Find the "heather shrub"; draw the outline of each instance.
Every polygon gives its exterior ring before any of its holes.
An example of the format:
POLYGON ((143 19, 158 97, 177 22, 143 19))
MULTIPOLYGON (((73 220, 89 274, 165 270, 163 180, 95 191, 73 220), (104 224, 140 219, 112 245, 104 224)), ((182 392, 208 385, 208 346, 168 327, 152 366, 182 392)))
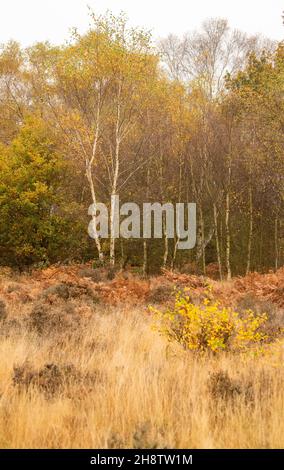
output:
POLYGON ((136 427, 132 437, 132 445, 134 449, 164 449, 169 448, 164 438, 164 433, 163 429, 154 428, 148 420, 147 422, 139 423, 136 427))
POLYGON ((220 400, 218 399, 226 400, 230 400, 235 398, 240 395, 241 395, 242 391, 242 387, 240 382, 231 378, 227 371, 221 371, 216 372, 211 375, 208 380, 208 389, 211 397, 215 400, 220 400))
POLYGON ((81 269, 78 274, 79 274, 80 277, 91 279, 92 281, 96 283, 101 282, 103 281, 103 277, 102 273, 99 269, 95 269, 85 268, 86 269, 81 269))
POLYGON ((157 304, 162 303, 168 301, 172 294, 173 289, 171 285, 166 285, 162 284, 162 285, 155 286, 155 287, 151 289, 148 295, 148 301, 152 304, 156 303, 157 304))
POLYGON ((4 301, 0 299, 0 321, 5 320, 7 316, 7 312, 6 305, 4 301))
POLYGON ((43 300, 50 300, 55 297, 64 301, 75 299, 80 299, 84 301, 91 301, 94 303, 98 303, 98 299, 92 289, 86 285, 82 285, 78 283, 64 282, 66 283, 57 284, 49 287, 42 292, 40 298, 43 300))
POLYGON ((114 280, 117 272, 117 269, 114 267, 110 267, 107 272, 106 276, 107 280, 112 281, 110 280, 114 280))
POLYGON ((13 384, 27 389, 31 385, 35 386, 44 393, 46 397, 51 397, 56 394, 62 392, 62 389, 67 385, 77 381, 80 379, 80 373, 76 369, 73 364, 68 364, 60 365, 52 363, 46 364, 39 370, 34 370, 29 363, 25 363, 21 366, 14 366, 13 384))
POLYGON ((40 302, 35 304, 26 321, 27 326, 30 331, 35 331, 40 335, 45 335, 62 333, 66 334, 70 329, 75 331, 82 322, 81 316, 77 314, 73 304, 66 302, 64 306, 54 307, 44 303, 40 302))

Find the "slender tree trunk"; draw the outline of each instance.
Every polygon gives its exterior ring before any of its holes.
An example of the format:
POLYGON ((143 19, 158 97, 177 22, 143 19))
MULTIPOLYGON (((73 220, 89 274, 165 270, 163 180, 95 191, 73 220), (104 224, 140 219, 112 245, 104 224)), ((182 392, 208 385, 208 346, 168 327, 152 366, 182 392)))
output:
POLYGON ((218 219, 217 208, 215 203, 213 203, 213 207, 214 223, 214 228, 216 244, 216 248, 218 265, 220 279, 221 281, 223 277, 222 272, 222 265, 220 247, 219 241, 218 226, 218 219))
POLYGON ((198 216, 197 231, 196 250, 196 265, 200 264, 199 263, 199 261, 202 255, 202 214, 201 207, 199 204, 198 209, 198 216))
MULTIPOLYGON (((120 126, 121 104, 120 100, 121 98, 121 81, 118 86, 117 111, 116 119, 115 136, 115 142, 114 165, 113 178, 111 195, 113 200, 114 196, 117 196, 117 187, 119 171, 120 161, 120 126)), ((115 204, 111 204, 110 223, 110 265, 113 266, 115 265, 115 241, 116 237, 115 228, 115 213, 116 209, 115 204)))
POLYGON ((222 260, 222 255, 224 252, 224 237, 223 222, 224 222, 221 214, 220 223, 220 250, 221 258, 222 260))
POLYGON ((173 271, 175 267, 176 258, 177 254, 177 249, 179 241, 179 239, 180 238, 176 237, 174 239, 174 247, 172 259, 171 268, 173 271))
POLYGON ((113 202, 116 195, 116 188, 114 188, 112 192, 111 204, 110 217, 110 265, 113 266, 115 265, 115 242, 116 238, 115 227, 115 213, 117 209, 115 203, 113 202))
POLYGON ((167 235, 166 226, 165 216, 163 213, 163 223, 164 241, 164 250, 163 263, 163 267, 165 268, 167 264, 168 258, 169 248, 169 244, 168 240, 169 240, 167 235))
POLYGON ((196 262, 197 266, 198 266, 200 259, 202 263, 202 268, 203 274, 206 274, 206 261, 205 252, 206 244, 205 238, 204 225, 203 210, 201 204, 199 204, 199 215, 198 219, 197 238, 197 245, 196 258, 196 262))
POLYGON ((197 187, 193 169, 192 159, 190 156, 190 170, 192 181, 193 192, 196 202, 198 205, 198 217, 197 230, 196 253, 196 266, 198 269, 199 261, 202 258, 202 268, 204 275, 206 271, 205 248, 206 242, 205 244, 204 222, 202 204, 202 190, 204 181, 202 173, 197 191, 197 187))
POLYGON ((124 268, 125 263, 124 246, 124 242, 123 238, 121 238, 120 243, 120 252, 121 252, 120 256, 121 256, 120 268, 121 272, 124 268))
POLYGON ((249 193, 249 227, 248 244, 247 257, 247 261, 246 273, 247 275, 250 271, 251 265, 251 253, 252 245, 253 225, 253 202, 252 185, 250 180, 249 193))
POLYGON ((147 241, 145 238, 143 241, 143 276, 146 276, 148 272, 148 246, 147 241))
MULTIPOLYGON (((183 161, 181 156, 179 159, 179 183, 178 200, 179 204, 181 201, 182 181, 182 173, 183 161)), ((175 266, 176 258, 177 254, 178 244, 180 240, 178 236, 174 238, 174 249, 172 258, 171 269, 173 270, 175 266)), ((177 221, 176 221, 177 223, 179 222, 177 221)))
POLYGON ((258 270, 261 271, 263 266, 263 226, 263 200, 262 200, 260 216, 260 220, 259 224, 260 228, 259 247, 259 255, 258 270))
POLYGON ((201 230, 202 240, 202 270, 204 275, 206 275, 206 257, 205 255, 206 251, 205 232, 204 221, 203 214, 203 210, 201 210, 202 218, 201 230))
POLYGON ((231 238, 230 227, 231 205, 230 207, 231 199, 231 184, 232 162, 232 150, 231 133, 230 129, 230 140, 228 160, 228 184, 226 193, 225 214, 225 236, 226 240, 225 245, 226 259, 227 279, 230 280, 232 276, 231 273, 230 254, 231 256, 231 238))
MULTIPOLYGON (((163 261, 162 265, 164 269, 167 265, 169 249, 167 232, 166 227, 166 214, 162 213, 162 226, 164 238, 164 248, 163 261)), ((163 170, 164 166, 163 155, 161 144, 161 139, 160 142, 160 167, 159 171, 160 189, 161 201, 163 205, 164 199, 164 174, 163 170)))
MULTIPOLYGON (((97 202, 94 184, 93 178, 92 171, 93 164, 96 157, 99 138, 100 128, 101 99, 101 96, 99 95, 97 107, 96 118, 96 127, 95 131, 93 144, 91 157, 89 158, 86 154, 86 175, 89 185, 93 204, 96 206, 97 202)), ((93 216, 94 222, 94 227, 93 225, 94 231, 95 241, 98 252, 99 259, 102 264, 104 261, 104 255, 102 251, 101 246, 100 240, 96 230, 96 216, 93 216)))
MULTIPOLYGON (((91 192, 92 200, 93 204, 96 206, 97 201, 96 200, 96 196, 94 188, 93 180, 92 175, 91 168, 88 164, 88 166, 86 170, 86 174, 89 184, 91 192)), ((94 222, 93 229, 94 227, 94 233, 95 241, 98 252, 99 259, 102 264, 104 261, 104 255, 102 251, 101 246, 100 240, 96 230, 96 218, 97 217, 93 216, 94 222)))
POLYGON ((226 200, 225 221, 226 241, 226 261, 227 275, 227 279, 230 280, 231 278, 230 254, 230 195, 229 190, 226 195, 226 200))
MULTIPOLYGON (((144 239, 143 242, 143 274, 145 277, 148 273, 148 243, 147 239, 144 239)), ((150 174, 150 170, 148 166, 147 171, 147 177, 146 182, 147 186, 146 191, 146 197, 148 203, 149 193, 149 186, 150 174)))
POLYGON ((276 216, 275 219, 274 229, 274 233, 275 251, 275 270, 277 270, 279 266, 279 253, 278 236, 278 216, 276 216))

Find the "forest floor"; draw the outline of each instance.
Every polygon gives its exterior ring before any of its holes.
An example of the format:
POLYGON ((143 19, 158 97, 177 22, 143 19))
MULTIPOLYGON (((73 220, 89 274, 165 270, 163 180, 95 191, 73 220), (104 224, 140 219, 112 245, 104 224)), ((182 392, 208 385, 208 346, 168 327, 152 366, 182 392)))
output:
POLYGON ((130 272, 115 273, 102 269, 92 270, 89 265, 56 266, 26 274, 16 274, 7 268, 0 268, 0 448, 284 448, 284 267, 275 273, 261 274, 256 273, 222 282, 204 277, 165 271, 159 276, 143 279, 130 272), (193 300, 202 297, 209 284, 212 294, 222 304, 239 310, 249 308, 256 312, 267 312, 269 320, 267 327, 270 334, 270 340, 242 352, 224 352, 213 355, 201 355, 195 354, 168 340, 153 328, 153 320, 149 305, 164 308, 172 302, 174 290, 189 289, 193 300))

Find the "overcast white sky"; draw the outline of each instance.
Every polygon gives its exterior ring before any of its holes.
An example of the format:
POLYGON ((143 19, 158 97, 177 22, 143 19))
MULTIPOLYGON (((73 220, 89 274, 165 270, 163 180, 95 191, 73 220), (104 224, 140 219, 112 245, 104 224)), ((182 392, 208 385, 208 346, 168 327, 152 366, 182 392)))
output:
POLYGON ((37 41, 48 40, 54 43, 59 43, 68 38, 69 28, 76 26, 81 31, 88 29, 89 21, 87 10, 87 4, 100 14, 109 8, 114 14, 122 10, 126 12, 133 26, 143 26, 153 31, 154 38, 164 36, 171 32, 180 34, 198 27, 203 20, 209 17, 220 17, 227 18, 232 26, 252 34, 260 33, 273 39, 280 40, 284 39, 284 30, 281 17, 284 6, 284 0, 175 0, 171 1, 161 0, 0 0, 0 42, 2 43, 12 38, 17 40, 25 46, 37 41))

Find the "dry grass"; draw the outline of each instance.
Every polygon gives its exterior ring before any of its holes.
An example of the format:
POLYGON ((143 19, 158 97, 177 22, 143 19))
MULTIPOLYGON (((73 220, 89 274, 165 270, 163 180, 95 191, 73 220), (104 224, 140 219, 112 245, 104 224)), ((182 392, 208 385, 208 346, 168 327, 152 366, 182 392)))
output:
POLYGON ((57 299, 39 294, 37 300, 20 303, 11 291, 11 301, 8 305, 9 318, 2 320, 0 343, 0 448, 7 448, 254 448, 284 448, 284 370, 283 366, 284 343, 279 341, 266 345, 262 353, 252 350, 244 355, 229 354, 207 357, 198 357, 167 341, 151 328, 152 320, 143 306, 109 306, 94 303, 87 297, 83 299, 57 299), (61 308, 65 317, 74 319, 65 330, 65 322, 54 323, 52 329, 40 330, 27 321, 36 303, 45 302, 50 308, 54 319, 61 308), (81 321, 77 322, 77 314, 81 315, 81 321))

